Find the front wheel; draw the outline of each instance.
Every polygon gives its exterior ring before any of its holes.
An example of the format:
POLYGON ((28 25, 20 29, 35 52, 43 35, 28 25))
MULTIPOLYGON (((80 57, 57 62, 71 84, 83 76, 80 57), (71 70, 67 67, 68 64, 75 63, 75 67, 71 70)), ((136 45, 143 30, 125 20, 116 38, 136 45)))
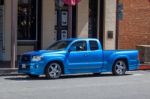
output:
POLYGON ((62 72, 62 70, 60 64, 56 62, 51 62, 53 63, 48 64, 46 68, 46 77, 49 79, 56 79, 60 77, 62 72))
POLYGON ((123 60, 117 60, 113 66, 113 70, 112 71, 114 75, 124 75, 127 69, 127 65, 125 61, 123 60))

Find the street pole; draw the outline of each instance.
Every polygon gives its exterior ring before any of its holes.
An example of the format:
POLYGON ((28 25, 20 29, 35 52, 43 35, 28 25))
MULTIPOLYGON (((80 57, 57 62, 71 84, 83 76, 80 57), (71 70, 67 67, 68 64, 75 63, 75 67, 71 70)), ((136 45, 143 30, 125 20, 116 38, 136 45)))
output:
POLYGON ((68 38, 71 38, 72 36, 72 5, 68 5, 68 17, 69 15, 68 20, 68 38))
MULTIPOLYGON (((57 30, 57 40, 61 40, 62 39, 61 36, 61 9, 60 5, 58 6, 57 19, 58 19, 57 22, 58 29, 57 30)), ((59 4, 60 2, 60 0, 59 0, 59 4)))
POLYGON ((16 34, 17 30, 17 4, 18 0, 11 0, 11 68, 15 68, 16 56, 16 44, 17 46, 16 41, 16 36, 17 32, 16 34))

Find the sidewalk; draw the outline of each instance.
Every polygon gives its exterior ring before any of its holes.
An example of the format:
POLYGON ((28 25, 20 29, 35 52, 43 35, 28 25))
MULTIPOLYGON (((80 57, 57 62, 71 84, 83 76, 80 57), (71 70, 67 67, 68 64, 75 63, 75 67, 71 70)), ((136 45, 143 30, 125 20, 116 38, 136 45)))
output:
POLYGON ((19 75, 17 71, 18 71, 18 68, 0 68, 0 76, 7 76, 11 75, 9 76, 14 75, 19 75))
MULTIPOLYGON (((18 68, 0 68, 0 76, 9 76, 16 75, 20 75, 22 74, 18 74, 17 70, 18 72, 18 68)), ((150 70, 150 64, 141 64, 139 70, 150 70)))
POLYGON ((18 69, 16 65, 16 68, 10 68, 10 64, 12 64, 10 62, 6 62, 0 61, 0 76, 11 75, 18 75, 18 71, 17 73, 18 69))

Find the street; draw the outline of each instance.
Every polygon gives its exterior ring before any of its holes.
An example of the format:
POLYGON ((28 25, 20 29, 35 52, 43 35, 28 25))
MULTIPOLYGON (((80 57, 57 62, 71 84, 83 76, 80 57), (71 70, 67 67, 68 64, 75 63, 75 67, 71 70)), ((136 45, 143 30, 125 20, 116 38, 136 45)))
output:
POLYGON ((95 76, 91 74, 80 75, 64 76, 59 79, 55 80, 50 80, 46 79, 43 77, 32 79, 24 75, 14 76, 0 76, 0 99, 150 99, 150 71, 148 70, 146 71, 135 71, 127 72, 127 74, 123 76, 113 76, 112 74, 108 73, 102 73, 101 75, 95 76))

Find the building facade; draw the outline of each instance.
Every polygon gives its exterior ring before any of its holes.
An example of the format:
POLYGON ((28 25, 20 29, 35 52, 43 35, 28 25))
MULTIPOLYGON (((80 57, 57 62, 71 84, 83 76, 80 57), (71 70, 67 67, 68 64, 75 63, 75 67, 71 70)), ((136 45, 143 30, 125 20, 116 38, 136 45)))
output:
POLYGON ((118 48, 121 49, 136 49, 136 46, 139 45, 150 45, 150 0, 118 0, 118 14, 120 14, 117 26, 118 36, 118 48))
MULTIPOLYGON (((20 55, 24 52, 33 50, 44 49, 57 40, 61 39, 65 39, 67 38, 68 30, 68 9, 67 5, 64 5, 60 7, 58 4, 58 0, 0 0, 0 61, 10 61, 11 59, 11 47, 12 47, 11 43, 13 32, 12 27, 16 28, 14 29, 16 34, 15 38, 16 42, 16 56, 20 55), (13 16, 12 12, 17 12, 16 15, 15 19, 12 18, 13 16), (14 7, 13 8, 15 9, 12 9, 12 4, 18 5, 14 7), (11 22, 16 21, 16 26, 11 22)), ((115 49, 116 47, 116 6, 117 3, 116 0, 81 0, 77 5, 72 7, 72 37, 87 38, 85 37, 99 38, 102 43, 104 49, 115 49)))

